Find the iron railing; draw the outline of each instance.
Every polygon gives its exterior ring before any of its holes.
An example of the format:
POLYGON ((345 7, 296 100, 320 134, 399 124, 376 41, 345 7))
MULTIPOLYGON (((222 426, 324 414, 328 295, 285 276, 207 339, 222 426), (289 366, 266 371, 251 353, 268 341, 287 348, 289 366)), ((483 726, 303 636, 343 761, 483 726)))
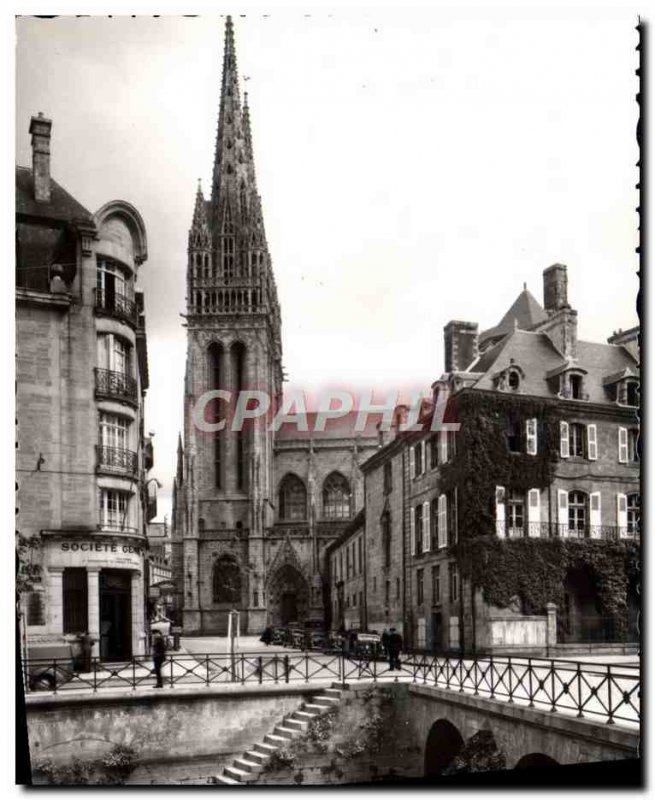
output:
POLYGON ((135 300, 125 295, 103 289, 95 288, 95 306, 96 312, 117 319, 128 322, 132 327, 136 327, 137 323, 137 308, 135 300))
POLYGON ((136 379, 129 375, 124 373, 100 368, 95 368, 95 393, 97 397, 103 397, 111 399, 117 399, 129 402, 135 405, 137 404, 137 384, 136 379))
POLYGON ((640 534, 638 527, 633 526, 627 527, 600 525, 586 525, 577 529, 567 524, 544 522, 529 522, 520 527, 507 527, 505 533, 508 538, 526 538, 530 537, 541 538, 560 538, 614 540, 625 539, 639 540, 640 534))
POLYGON ((133 476, 137 474, 138 468, 138 458, 135 452, 125 449, 100 445, 96 445, 97 459, 97 466, 98 470, 116 472, 133 476))
MULTIPOLYGON (((402 681, 434 687, 612 724, 618 723, 633 727, 640 723, 640 672, 638 666, 589 663, 563 660, 510 656, 468 658, 453 656, 413 655, 401 656, 401 670, 391 671, 383 658, 358 658, 340 653, 320 652, 248 654, 249 653, 189 655, 168 654, 162 667, 163 684, 169 688, 229 684, 306 684, 311 682, 402 681)), ((134 690, 155 685, 151 657, 144 656, 117 663, 105 663, 94 657, 87 672, 75 670, 71 661, 55 660, 27 660, 24 666, 25 684, 29 691, 48 690, 56 693, 66 691, 134 690)))

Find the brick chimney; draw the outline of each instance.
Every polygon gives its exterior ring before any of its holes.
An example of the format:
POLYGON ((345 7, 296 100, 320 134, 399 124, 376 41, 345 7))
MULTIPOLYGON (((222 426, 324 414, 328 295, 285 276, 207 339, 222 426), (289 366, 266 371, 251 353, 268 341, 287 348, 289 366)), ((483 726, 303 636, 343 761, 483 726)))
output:
POLYGON ((563 308, 569 308, 567 293, 567 266, 556 263, 547 268, 543 272, 543 280, 544 308, 547 313, 551 314, 563 308))
POLYGON ((474 360, 478 354, 478 324, 471 322, 452 320, 444 327, 445 372, 464 371, 474 360))
POLYGON ((29 131, 32 136, 32 156, 34 191, 34 197, 37 202, 49 203, 51 196, 50 173, 50 141, 52 124, 51 120, 46 119, 40 111, 37 117, 32 116, 29 131))

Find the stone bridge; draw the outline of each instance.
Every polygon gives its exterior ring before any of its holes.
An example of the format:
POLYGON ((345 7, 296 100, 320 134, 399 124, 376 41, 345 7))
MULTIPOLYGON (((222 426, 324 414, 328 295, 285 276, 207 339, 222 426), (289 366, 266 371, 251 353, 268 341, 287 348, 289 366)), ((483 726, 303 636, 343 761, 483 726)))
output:
POLYGON ((491 732, 498 748, 504 755, 507 769, 558 764, 574 764, 635 758, 639 756, 639 730, 597 722, 508 702, 489 699, 446 689, 407 684, 405 695, 398 698, 405 724, 403 737, 423 744, 423 774, 427 777, 436 776, 446 767, 469 739, 481 730, 491 732))

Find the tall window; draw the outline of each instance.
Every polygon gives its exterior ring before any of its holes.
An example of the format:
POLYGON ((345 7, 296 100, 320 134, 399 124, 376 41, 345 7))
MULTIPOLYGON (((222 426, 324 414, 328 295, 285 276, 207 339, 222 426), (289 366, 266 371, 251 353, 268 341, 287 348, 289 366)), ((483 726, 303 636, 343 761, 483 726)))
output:
POLYGON ((439 438, 437 434, 435 434, 429 439, 430 462, 430 468, 433 469, 437 467, 439 462, 439 438))
POLYGON ((640 494, 636 493, 627 495, 627 532, 631 535, 640 535, 640 494))
POLYGON ((522 537, 524 534, 525 510, 525 499, 523 495, 515 491, 509 493, 507 504, 507 517, 506 521, 507 527, 507 532, 510 537, 522 537))
POLYGON ((384 600, 385 606, 389 607, 390 601, 390 581, 386 579, 385 584, 385 589, 384 600))
POLYGON ((96 287, 102 295, 105 305, 109 306, 113 305, 113 300, 116 295, 130 298, 132 293, 130 280, 125 270, 114 263, 104 258, 98 258, 96 276, 96 287))
POLYGON ((507 438, 508 448, 510 452, 518 453, 521 452, 521 440, 522 428, 521 421, 511 417, 508 421, 507 434, 507 438))
POLYGON ((572 374, 569 379, 570 383, 571 399, 582 399, 582 376, 572 374))
POLYGON ((431 550, 434 551, 438 548, 438 534, 439 512, 439 498, 436 497, 431 500, 430 507, 430 541, 431 550))
POLYGON ((383 558, 384 567, 387 568, 391 565, 391 521, 389 512, 385 511, 381 518, 381 534, 383 558))
POLYGON ((63 572, 62 580, 63 600, 63 633, 81 633, 88 630, 88 597, 86 568, 66 568, 63 572))
POLYGON ((387 461, 384 465, 383 470, 384 470, 383 474, 384 488, 383 490, 384 494, 389 494, 392 490, 392 461, 387 461))
MULTIPOLYGON (((232 365, 234 380, 234 385, 237 391, 245 389, 246 349, 241 343, 235 343, 232 347, 232 365)), ((242 491, 245 486, 245 434, 243 430, 236 432, 237 459, 236 463, 237 483, 237 488, 242 491)))
POLYGON ((415 553, 419 556, 423 551, 422 545, 423 541, 423 505, 419 504, 414 509, 414 517, 415 523, 414 527, 415 547, 415 553))
POLYGON ((357 543, 358 553, 358 563, 359 567, 358 571, 361 575, 363 571, 363 540, 361 536, 360 536, 357 543))
POLYGON ((417 605, 422 605, 424 601, 424 573, 423 569, 418 569, 416 575, 417 599, 417 605))
POLYGON ((131 349, 129 343, 119 337, 112 334, 100 334, 98 337, 98 367, 127 375, 131 375, 131 349))
POLYGON ((451 604, 455 602, 459 599, 459 575, 457 566, 453 561, 449 565, 450 600, 451 604))
POLYGON ((432 567, 432 603, 437 604, 441 603, 441 569, 439 564, 432 567))
POLYGON ((128 496, 127 492, 114 489, 100 489, 100 507, 99 511, 100 525, 104 528, 115 530, 122 530, 127 527, 128 517, 128 496))
POLYGON ((287 474, 281 482, 279 492, 279 516, 281 520, 294 521, 305 520, 307 517, 307 496, 305 486, 300 478, 292 474, 287 474))
POLYGON ((637 462, 640 460, 639 455, 639 430, 636 428, 630 428, 627 432, 628 460, 630 462, 637 462))
POLYGON ((233 236, 224 236, 222 240, 223 247, 222 258, 223 275, 227 280, 231 280, 234 276, 235 254, 235 242, 233 236))
POLYGON ((323 516, 327 519, 348 519, 351 514, 351 495, 350 486, 345 477, 338 473, 334 472, 327 477, 323 486, 322 496, 323 502, 323 516))
POLYGON ((582 423, 569 423, 569 452, 570 456, 575 456, 584 457, 585 426, 582 423))
POLYGON ((99 443, 104 447, 109 447, 123 450, 128 449, 128 436, 130 421, 127 419, 118 415, 104 412, 100 412, 100 418, 99 443))
POLYGON ((213 597, 214 603, 227 603, 239 605, 241 601, 241 579, 239 567, 234 557, 226 554, 222 556, 215 562, 213 570, 213 597))
POLYGON ((584 492, 577 491, 569 492, 568 504, 569 526, 569 531, 573 531, 583 536, 587 523, 587 497, 584 492))
MULTIPOLYGON (((222 388, 221 362, 223 350, 220 344, 213 342, 208 349, 208 382, 210 391, 222 388)), ((214 463, 214 480, 216 488, 222 488, 222 446, 223 438, 220 431, 215 431, 214 436, 213 451, 214 463)), ((214 424, 220 422, 222 415, 221 401, 216 397, 211 403, 207 411, 210 418, 206 421, 214 424)))

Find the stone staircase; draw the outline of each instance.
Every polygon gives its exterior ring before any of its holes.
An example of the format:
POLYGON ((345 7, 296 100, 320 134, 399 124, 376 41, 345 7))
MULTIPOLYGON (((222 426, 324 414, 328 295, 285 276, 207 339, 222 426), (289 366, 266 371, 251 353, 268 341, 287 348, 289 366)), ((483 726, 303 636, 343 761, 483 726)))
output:
POLYGON ((255 782, 270 760, 273 753, 285 746, 292 740, 304 734, 307 730, 311 721, 340 702, 343 689, 334 683, 331 688, 322 690, 320 694, 312 697, 274 727, 272 733, 266 734, 262 742, 256 744, 241 757, 234 759, 231 765, 224 768, 223 773, 215 777, 215 783, 226 785, 246 785, 255 782))

